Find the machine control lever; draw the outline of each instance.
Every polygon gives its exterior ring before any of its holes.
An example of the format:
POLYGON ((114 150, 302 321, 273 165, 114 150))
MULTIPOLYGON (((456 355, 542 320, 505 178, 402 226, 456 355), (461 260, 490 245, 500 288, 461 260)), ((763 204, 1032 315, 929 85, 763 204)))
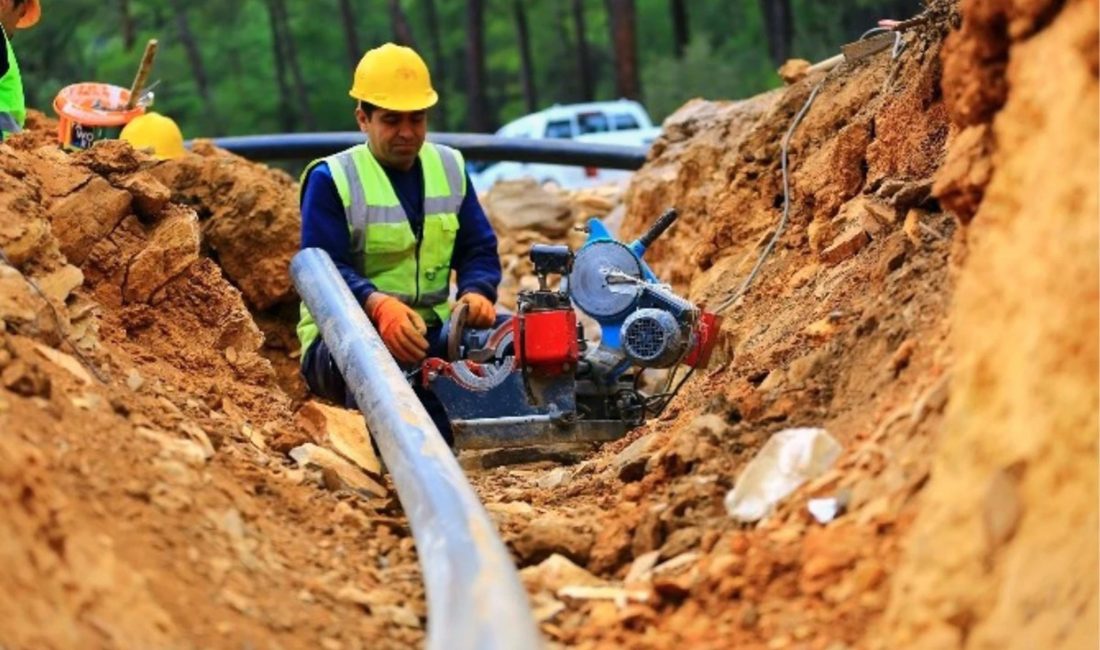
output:
POLYGON ((678 212, 673 208, 662 214, 649 229, 637 240, 637 244, 640 245, 643 251, 647 248, 663 234, 678 219, 678 212))

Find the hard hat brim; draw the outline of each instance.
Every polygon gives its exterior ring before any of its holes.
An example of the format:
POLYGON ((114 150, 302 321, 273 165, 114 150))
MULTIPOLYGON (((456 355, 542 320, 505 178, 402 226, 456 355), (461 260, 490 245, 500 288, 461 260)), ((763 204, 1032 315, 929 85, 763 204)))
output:
POLYGON ((38 23, 41 17, 41 8, 39 0, 30 0, 23 16, 18 22, 16 26, 19 29, 24 29, 32 27, 38 23))
POLYGON ((348 93, 353 98, 387 110, 402 112, 414 112, 428 109, 438 103, 438 93, 433 90, 425 96, 412 98, 408 97, 374 97, 364 94, 357 93, 353 90, 348 93))

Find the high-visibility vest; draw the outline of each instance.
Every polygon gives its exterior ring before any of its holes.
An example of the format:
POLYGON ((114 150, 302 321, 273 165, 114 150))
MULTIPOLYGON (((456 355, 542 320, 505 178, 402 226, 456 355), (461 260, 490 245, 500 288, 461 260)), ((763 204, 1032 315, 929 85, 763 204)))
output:
POLYGON ((5 32, 4 36, 9 64, 7 72, 0 79, 0 139, 6 139, 9 135, 21 132, 25 122, 26 112, 24 90, 19 66, 12 46, 5 32))
MULTIPOLYGON (((327 164, 344 207, 348 223, 355 266, 379 291, 397 298, 417 311, 429 325, 441 323, 449 318, 450 269, 453 251, 459 225, 458 213, 466 192, 466 178, 461 152, 441 145, 425 143, 419 154, 424 184, 424 222, 421 240, 417 240, 406 214, 387 175, 366 144, 360 145, 310 164, 303 173, 301 187, 314 167, 322 161, 327 164)), ((299 310, 301 316, 297 329, 303 355, 320 333, 304 302, 299 310)))

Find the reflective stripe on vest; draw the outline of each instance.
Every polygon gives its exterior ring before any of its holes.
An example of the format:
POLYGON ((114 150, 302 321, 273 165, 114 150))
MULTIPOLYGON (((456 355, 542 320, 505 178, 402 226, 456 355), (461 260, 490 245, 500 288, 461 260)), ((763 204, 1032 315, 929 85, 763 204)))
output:
MULTIPOLYGON (((355 266, 382 292, 395 297, 415 309, 430 324, 442 322, 449 318, 450 265, 458 229, 458 213, 466 192, 466 180, 462 155, 457 151, 444 146, 427 143, 422 147, 419 155, 424 181, 424 220, 422 238, 418 244, 406 214, 385 172, 365 144, 312 163, 303 174, 303 182, 313 167, 322 162, 327 163, 343 205, 348 223, 355 266)), ((303 304, 298 331, 303 353, 317 336, 315 323, 303 304)))
POLYGON ((5 33, 4 35, 9 65, 7 73, 0 78, 0 131, 5 139, 8 135, 21 132, 26 116, 25 98, 20 69, 13 49, 10 42, 5 33))

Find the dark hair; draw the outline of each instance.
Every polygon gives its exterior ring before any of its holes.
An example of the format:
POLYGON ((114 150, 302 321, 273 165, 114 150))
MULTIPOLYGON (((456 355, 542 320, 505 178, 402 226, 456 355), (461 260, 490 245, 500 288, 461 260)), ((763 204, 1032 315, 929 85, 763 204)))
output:
POLYGON ((368 119, 372 118, 373 112, 379 108, 372 103, 360 100, 358 103, 358 108, 364 112, 368 119))

